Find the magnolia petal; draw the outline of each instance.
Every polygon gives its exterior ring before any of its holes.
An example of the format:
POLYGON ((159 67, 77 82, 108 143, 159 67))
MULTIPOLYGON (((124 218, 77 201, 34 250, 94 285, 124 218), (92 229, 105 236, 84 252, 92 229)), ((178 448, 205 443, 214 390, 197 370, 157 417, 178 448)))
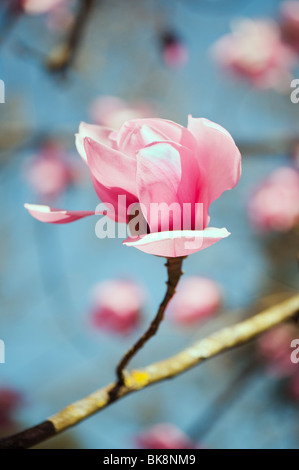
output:
POLYGON ((132 246, 146 253, 166 257, 174 257, 187 256, 198 251, 202 250, 227 237, 231 234, 224 228, 220 229, 211 227, 201 231, 185 230, 187 231, 175 231, 151 233, 146 235, 142 235, 137 237, 129 237, 122 243, 128 246, 132 246))
POLYGON ((99 214, 103 214, 102 212, 88 211, 72 211, 52 208, 46 205, 25 204, 24 206, 33 217, 38 220, 42 222, 49 223, 61 224, 73 222, 82 218, 93 215, 99 214))
POLYGON ((124 193, 136 194, 136 162, 135 160, 120 152, 98 142, 90 138, 84 138, 84 147, 86 152, 89 168, 94 178, 100 183, 113 191, 113 188, 120 188, 124 190, 124 193))
POLYGON ((94 188, 97 195, 104 205, 112 205, 114 210, 110 210, 107 212, 107 216, 119 223, 128 223, 129 220, 128 207, 133 204, 136 204, 138 201, 137 197, 129 193, 121 188, 116 188, 110 189, 106 187, 96 180, 96 179, 91 173, 91 176, 94 188))
POLYGON ((76 139, 75 139, 77 150, 84 162, 87 164, 87 159, 86 152, 84 146, 84 139, 87 137, 91 138, 97 142, 100 142, 105 145, 112 148, 116 148, 116 143, 113 137, 113 133, 115 132, 111 129, 103 126, 88 124, 84 122, 81 122, 79 128, 79 132, 75 135, 76 139))
MULTIPOLYGON (((176 143, 170 142, 159 142, 147 146, 140 151, 137 156, 137 188, 139 201, 145 210, 144 215, 150 227, 151 232, 155 232, 168 230, 187 229, 195 228, 194 215, 192 221, 189 222, 189 226, 185 226, 182 212, 183 204, 187 204, 191 205, 194 214, 194 205, 198 200, 198 184, 200 175, 198 164, 191 150, 176 143), (162 220, 159 220, 158 214, 153 214, 151 210, 154 209, 154 204, 159 206, 159 214, 162 220)), ((197 228, 203 228, 202 224, 197 228)))
POLYGON ((157 118, 145 118, 147 119, 142 119, 126 121, 121 127, 117 134, 117 143, 119 150, 133 157, 143 148, 148 145, 156 142, 167 141, 176 142, 191 149, 196 149, 196 141, 190 131, 186 128, 178 124, 171 121, 157 118))
POLYGON ((203 168, 206 174, 206 181, 209 204, 216 199, 226 190, 234 188, 237 184, 239 180, 241 172, 241 155, 231 135, 221 126, 213 122, 203 118, 193 118, 189 115, 188 128, 192 133, 196 139, 197 143, 197 154, 200 168, 203 168))

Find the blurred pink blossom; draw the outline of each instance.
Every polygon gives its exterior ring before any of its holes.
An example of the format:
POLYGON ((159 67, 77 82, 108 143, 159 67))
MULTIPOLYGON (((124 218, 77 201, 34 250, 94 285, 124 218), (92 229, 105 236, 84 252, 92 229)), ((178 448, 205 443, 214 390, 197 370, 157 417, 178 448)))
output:
POLYGON ((136 283, 126 280, 108 280, 100 283, 92 290, 92 308, 91 319, 94 327, 113 333, 124 334, 128 334, 138 326, 145 301, 145 294, 142 288, 136 283))
POLYGON ((299 53, 299 1, 286 1, 281 4, 281 16, 280 23, 282 34, 283 39, 299 53))
POLYGON ((52 10, 65 3, 69 3, 71 1, 69 0, 20 0, 21 6, 23 9, 25 13, 34 15, 46 13, 52 10))
POLYGON ((185 45, 175 34, 171 33, 165 33, 162 37, 162 55, 165 63, 168 67, 177 68, 183 67, 187 64, 188 60, 188 51, 185 45))
POLYGON ((292 161, 297 170, 299 170, 299 142, 297 142, 294 146, 292 150, 291 155, 292 161))
POLYGON ((221 66, 235 75, 247 80, 254 86, 265 89, 272 88, 279 90, 289 89, 290 83, 292 76, 291 71, 295 64, 295 58, 291 49, 283 43, 278 25, 274 22, 270 20, 257 20, 243 19, 233 24, 232 32, 222 37, 214 46, 212 50, 214 57, 221 66))
POLYGON ((74 23, 75 18, 74 14, 69 6, 67 2, 58 6, 49 12, 47 19, 47 24, 48 28, 54 32, 62 32, 64 33, 72 27, 74 23))
POLYGON ((186 434, 185 434, 178 428, 172 424, 166 423, 162 423, 153 426, 146 430, 140 433, 136 440, 137 446, 146 449, 194 449, 198 447, 191 442, 191 441, 186 434))
POLYGON ((259 339, 257 344, 258 346, 258 354, 266 363, 270 373, 277 376, 289 376, 296 370, 294 365, 291 360, 291 347, 290 347, 292 340, 298 336, 298 332, 290 325, 285 324, 277 327, 264 333, 259 339))
POLYGON ((0 431, 9 427, 13 426, 13 414, 22 402, 22 398, 20 394, 14 390, 10 388, 6 387, 0 387, 0 431))
POLYGON ((221 293, 219 285, 215 282, 206 278, 194 276, 192 277, 183 278, 177 290, 176 294, 169 304, 169 309, 167 313, 168 317, 178 324, 185 325, 193 325, 215 314, 220 306, 221 300, 221 293))
POLYGON ((93 101, 90 107, 91 118, 96 124, 118 130, 125 121, 133 119, 139 119, 153 117, 156 112, 155 106, 151 102, 140 101, 130 103, 118 97, 106 95, 102 95, 93 101))
MULTIPOLYGON (((76 139, 77 149, 82 158, 89 168, 96 193, 101 201, 108 207, 107 215, 115 221, 128 223, 132 214, 132 207, 138 207, 145 231, 129 236, 123 243, 150 254, 167 257, 186 256, 210 246, 229 235, 228 230, 209 227, 209 205, 226 190, 234 188, 238 183, 241 172, 241 155, 231 135, 221 126, 206 119, 189 117, 187 128, 168 120, 154 118, 126 121, 117 132, 105 127, 81 123, 76 139), (159 213, 152 210, 159 207, 159 213)), ((67 223, 99 212, 54 209, 50 207, 26 204, 25 206, 32 216, 43 222, 56 223, 67 223)))
POLYGON ((261 183, 255 190, 253 194, 250 198, 248 207, 250 220, 253 226, 259 230, 266 231, 288 231, 294 227, 299 221, 299 172, 294 169, 286 167, 282 167, 276 170, 261 183))
POLYGON ((72 182, 77 178, 75 166, 71 164, 69 157, 63 148, 54 142, 50 142, 44 145, 40 150, 25 167, 25 176, 28 183, 39 197, 45 202, 53 200, 63 193, 72 182))

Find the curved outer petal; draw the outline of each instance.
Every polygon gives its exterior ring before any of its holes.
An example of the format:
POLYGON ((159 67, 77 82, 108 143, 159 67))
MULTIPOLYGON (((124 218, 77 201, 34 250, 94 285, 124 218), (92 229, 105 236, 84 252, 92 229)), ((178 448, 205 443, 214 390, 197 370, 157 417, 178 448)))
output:
POLYGON ((149 224, 151 232, 161 231, 161 225, 167 227, 162 230, 190 228, 194 228, 195 222, 195 204, 199 199, 199 184, 200 174, 198 164, 191 150, 178 144, 171 142, 160 142, 148 146, 141 150, 137 156, 137 188, 139 201, 141 205, 145 210, 144 216, 149 224), (183 204, 189 204, 192 217, 189 226, 184 225, 183 214, 183 204), (154 215, 152 210, 156 210, 152 204, 161 205, 161 222, 154 215), (171 205, 176 214, 171 211, 171 205))
POLYGON ((108 128, 103 126, 88 124, 84 122, 81 122, 79 128, 79 132, 75 135, 76 139, 75 139, 77 150, 84 162, 87 164, 87 158, 84 146, 84 139, 87 137, 91 138, 97 142, 100 142, 105 145, 112 148, 116 148, 116 141, 112 137, 114 132, 113 129, 108 128))
POLYGON ((84 144, 93 183, 96 193, 102 202, 112 204, 114 208, 114 214, 107 213, 118 222, 128 222, 127 208, 131 204, 139 202, 136 195, 136 161, 118 151, 108 147, 89 138, 84 138, 84 144))
POLYGON ((24 206, 33 217, 38 220, 42 222, 59 224, 70 223, 85 217, 98 214, 98 215, 103 214, 102 212, 88 211, 72 211, 59 209, 55 209, 45 205, 24 204, 24 206))
POLYGON ((90 138, 84 138, 84 147, 86 152, 88 163, 92 176, 100 183, 106 187, 111 189, 111 191, 115 188, 121 188, 126 192, 136 196, 136 161, 124 154, 107 146, 95 141, 90 138))
POLYGON ((142 148, 152 143, 164 141, 169 141, 177 143, 194 150, 196 147, 196 142, 192 134, 184 127, 169 120, 154 118, 148 118, 146 119, 142 119, 126 121, 121 127, 117 134, 117 147, 123 152, 131 156, 135 156, 142 148))
POLYGON ((116 221, 122 223, 128 223, 129 219, 129 215, 127 214, 127 210, 130 205, 138 202, 137 197, 129 193, 121 188, 116 188, 110 189, 99 183, 93 175, 91 175, 94 188, 96 193, 99 198, 104 204, 108 204, 113 206, 114 212, 107 211, 107 216, 116 221))
POLYGON ((193 230, 164 232, 152 233, 134 238, 135 237, 129 237, 122 243, 128 246, 132 246, 146 253, 166 257, 174 257, 187 256, 191 254, 204 249, 225 238, 231 234, 224 228, 220 229, 216 228, 207 228, 202 231, 193 230))
POLYGON ((234 188, 237 184, 239 180, 241 172, 241 155, 232 137, 224 128, 213 122, 202 118, 193 118, 189 115, 188 128, 193 134, 197 142, 197 154, 200 168, 205 169, 207 195, 209 204, 219 197, 226 190, 234 188))

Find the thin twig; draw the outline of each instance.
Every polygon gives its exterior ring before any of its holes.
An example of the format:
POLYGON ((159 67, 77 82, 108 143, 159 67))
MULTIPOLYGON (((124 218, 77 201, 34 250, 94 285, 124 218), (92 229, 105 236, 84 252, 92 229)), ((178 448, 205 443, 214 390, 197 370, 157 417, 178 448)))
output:
MULTIPOLYGON (((214 334, 201 340, 174 356, 162 361, 150 365, 142 369, 133 371, 125 377, 125 385, 119 392, 116 400, 156 383, 174 377, 201 363, 226 351, 239 346, 248 342, 267 330, 295 316, 299 311, 299 294, 283 302, 264 311, 246 320, 229 327, 220 330, 214 334)), ((12 436, 0 440, 0 449, 13 449, 28 448, 43 442, 47 439, 66 430, 112 404, 109 393, 114 384, 109 385, 70 405, 39 425, 12 436)))
POLYGON ((175 294, 176 288, 181 276, 183 273, 181 269, 184 257, 179 257, 175 258, 168 258, 166 264, 168 275, 167 286, 167 290, 164 298, 160 305, 160 306, 156 315, 149 327, 139 339, 128 351, 123 357, 119 363, 116 369, 117 381, 115 386, 110 390, 110 396, 111 402, 115 400, 120 389, 124 384, 125 379, 124 370, 125 368, 133 357, 145 344, 149 339, 155 335, 163 319, 166 308, 169 302, 175 294))

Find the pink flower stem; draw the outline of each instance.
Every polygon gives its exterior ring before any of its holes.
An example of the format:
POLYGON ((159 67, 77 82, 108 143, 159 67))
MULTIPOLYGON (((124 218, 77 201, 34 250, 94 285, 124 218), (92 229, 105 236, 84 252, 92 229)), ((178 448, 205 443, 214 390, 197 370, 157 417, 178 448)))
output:
POLYGON ((110 391, 109 396, 111 402, 117 399, 118 393, 125 384, 125 374, 124 370, 133 357, 145 344, 149 339, 155 335, 158 330, 160 325, 163 320, 165 311, 168 304, 174 295, 180 278, 183 273, 182 268, 183 259, 187 257, 177 257, 175 258, 167 258, 166 266, 168 274, 167 287, 166 293, 155 317, 152 321, 149 327, 133 346, 131 347, 123 357, 117 366, 116 371, 117 379, 116 383, 110 391))

